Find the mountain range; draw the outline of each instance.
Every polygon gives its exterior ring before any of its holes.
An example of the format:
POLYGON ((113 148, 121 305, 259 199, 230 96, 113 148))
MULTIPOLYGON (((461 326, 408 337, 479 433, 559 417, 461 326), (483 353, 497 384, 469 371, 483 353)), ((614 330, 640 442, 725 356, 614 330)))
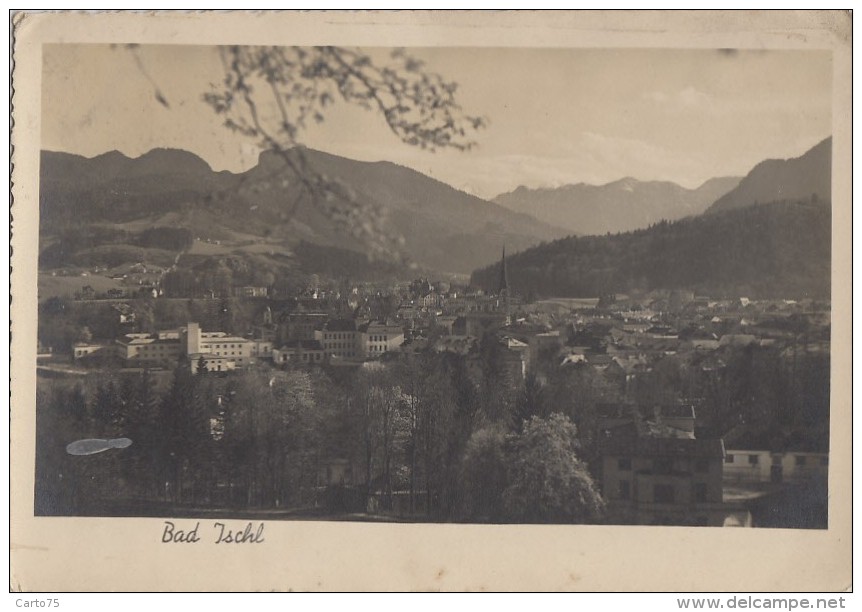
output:
POLYGON ((640 229, 662 220, 674 220, 703 213, 711 204, 738 185, 740 177, 721 177, 710 179, 695 189, 687 189, 673 182, 661 181, 642 181, 628 177, 603 185, 593 185, 581 183, 553 188, 530 189, 522 186, 511 192, 496 196, 492 201, 514 211, 529 214, 544 222, 584 235, 599 235, 640 229))
POLYGON ((691 191, 669 182, 622 180, 601 186, 575 185, 553 190, 518 189, 489 203, 415 171, 389 162, 361 162, 309 149, 262 153, 256 166, 243 173, 216 172, 200 157, 183 150, 157 149, 134 159, 114 151, 92 158, 43 150, 40 173, 40 262, 43 268, 71 266, 117 266, 144 260, 167 267, 176 262, 185 267, 224 265, 249 278, 287 269, 334 274, 348 262, 352 277, 382 271, 386 277, 416 275, 416 267, 435 275, 473 273, 474 284, 483 287, 503 246, 507 249, 513 290, 545 294, 585 295, 636 288, 698 287, 704 291, 828 295, 830 261, 831 137, 796 159, 763 161, 742 178, 716 178, 691 191), (325 198, 311 198, 303 185, 309 174, 339 184, 351 199, 347 227, 372 223, 372 211, 379 211, 386 235, 397 236, 414 267, 373 263, 367 242, 337 224, 325 198), (546 203, 544 221, 525 213, 525 195, 537 195, 546 203), (551 216, 551 211, 582 211, 566 224, 551 216), (301 160, 304 174, 291 169, 301 160))
MULTIPOLYGON (((311 199, 288 162, 301 159, 304 168, 331 182, 336 182, 355 200, 353 225, 370 222, 371 211, 382 211, 387 235, 403 237, 403 250, 418 267, 444 273, 465 273, 498 257, 503 246, 520 251, 539 242, 564 236, 565 231, 458 190, 411 169, 388 162, 362 162, 308 149, 288 151, 289 158, 268 151, 261 154, 257 166, 243 173, 215 172, 198 156, 182 150, 158 149, 133 159, 114 151, 92 158, 44 150, 41 157, 40 228, 44 244, 50 244, 52 232, 62 231, 72 225, 89 224, 127 229, 136 225, 186 227, 195 235, 220 242, 261 240, 270 246, 284 240, 285 245, 302 242, 351 250, 362 256, 367 253, 367 244, 338 228, 324 200, 311 199)), ((82 249, 95 245, 79 244, 82 249)))
POLYGON ((828 137, 799 157, 785 160, 779 159, 772 159, 764 161, 755 166, 739 183, 736 187, 716 200, 707 210, 708 214, 776 200, 799 200, 814 197, 825 200, 831 200, 831 160, 832 138, 828 137))
MULTIPOLYGON (((687 288, 712 296, 793 297, 829 298, 831 286, 831 137, 796 159, 770 160, 758 164, 739 182, 738 186, 717 200, 705 214, 671 222, 661 221, 645 229, 613 235, 569 237, 510 255, 507 259, 509 286, 523 295, 565 296, 580 297, 642 290, 687 288)), ((498 264, 475 271, 470 281, 474 286, 493 291, 500 273, 498 264)))

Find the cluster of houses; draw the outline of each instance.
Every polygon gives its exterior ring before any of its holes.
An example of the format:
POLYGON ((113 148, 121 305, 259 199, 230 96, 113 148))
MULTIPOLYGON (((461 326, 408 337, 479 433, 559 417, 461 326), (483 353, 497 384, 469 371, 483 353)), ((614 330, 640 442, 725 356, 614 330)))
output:
MULTIPOLYGON (((829 305, 806 301, 711 300, 687 291, 654 292, 640 297, 608 296, 592 301, 555 300, 523 305, 509 290, 504 257, 498 290, 493 294, 459 292, 419 280, 406 287, 394 316, 385 321, 371 318, 353 291, 354 316, 321 308, 293 308, 274 317, 267 306, 261 324, 246 338, 219 331, 203 331, 198 323, 153 334, 126 334, 111 345, 78 343, 73 347, 76 361, 108 353, 132 367, 173 367, 180 356, 186 356, 193 371, 226 372, 265 360, 279 367, 326 365, 354 366, 387 357, 431 350, 465 355, 469 369, 478 368, 479 342, 494 337, 505 372, 516 384, 545 366, 590 368, 617 387, 626 402, 601 406, 595 431, 599 452, 598 479, 611 516, 619 523, 697 525, 751 524, 750 516, 731 512, 724 498, 725 487, 803 482, 828 475, 828 456, 824 453, 727 449, 722 439, 701 439, 695 436, 696 405, 692 403, 644 406, 633 403, 632 385, 670 355, 695 363, 703 372, 722 369, 727 348, 772 347, 782 351, 829 352, 829 305)), ((336 485, 344 466, 329 466, 324 481, 336 485)), ((249 289, 243 296, 265 298, 263 290, 249 289)))

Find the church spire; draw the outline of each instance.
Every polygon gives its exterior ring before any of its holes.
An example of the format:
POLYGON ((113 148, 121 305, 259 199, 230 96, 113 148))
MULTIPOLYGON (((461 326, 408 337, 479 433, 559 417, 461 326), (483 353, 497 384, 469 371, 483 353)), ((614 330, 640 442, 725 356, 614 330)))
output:
POLYGON ((497 295, 498 295, 497 301, 498 307, 504 310, 506 317, 505 325, 509 325, 511 321, 510 290, 508 280, 508 274, 505 253, 505 245, 503 249, 500 268, 501 270, 497 295))
POLYGON ((505 246, 503 246, 501 264, 501 269, 499 282, 498 289, 498 295, 502 295, 505 291, 508 295, 509 289, 507 267, 506 263, 505 246))

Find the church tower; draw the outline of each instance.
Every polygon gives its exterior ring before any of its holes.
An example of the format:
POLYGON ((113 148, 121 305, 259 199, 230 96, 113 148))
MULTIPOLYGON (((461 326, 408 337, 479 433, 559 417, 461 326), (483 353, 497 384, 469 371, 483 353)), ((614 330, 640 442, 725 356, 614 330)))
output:
POLYGON ((500 274, 497 293, 498 297, 498 307, 503 306, 506 316, 506 325, 510 323, 511 316, 510 303, 510 290, 508 280, 508 276, 505 251, 505 245, 502 251, 502 255, 500 269, 500 274))

